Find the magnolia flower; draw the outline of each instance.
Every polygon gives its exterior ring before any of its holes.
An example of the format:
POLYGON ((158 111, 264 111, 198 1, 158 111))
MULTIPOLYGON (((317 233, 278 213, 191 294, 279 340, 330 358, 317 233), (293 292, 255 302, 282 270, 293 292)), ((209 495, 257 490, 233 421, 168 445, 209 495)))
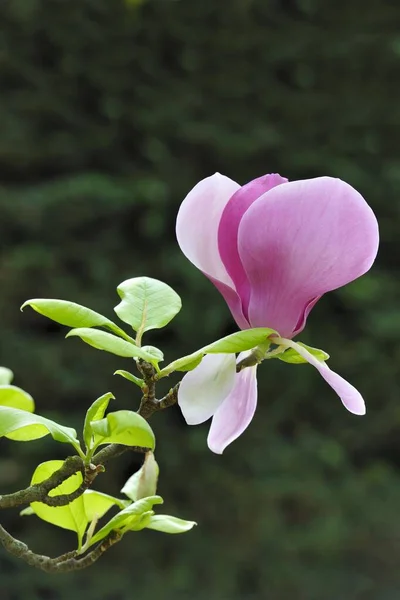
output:
MULTIPOLYGON (((179 210, 176 227, 178 243, 186 257, 210 279, 224 297, 239 328, 268 327, 280 333, 273 341, 283 350, 291 347, 315 368, 340 397, 346 408, 354 414, 365 414, 365 405, 362 397, 356 389, 303 347, 291 339, 304 329, 310 311, 323 294, 351 282, 369 270, 376 256, 379 238, 377 221, 370 207, 355 189, 339 179, 325 177, 291 182, 276 174, 263 176, 243 186, 218 173, 199 182, 186 197, 179 210)), ((178 393, 178 402, 188 424, 198 424, 213 417, 208 439, 210 449, 219 453, 245 430, 254 415, 257 401, 256 367, 249 367, 236 374, 235 355, 207 355, 198 367, 184 376, 178 393)))

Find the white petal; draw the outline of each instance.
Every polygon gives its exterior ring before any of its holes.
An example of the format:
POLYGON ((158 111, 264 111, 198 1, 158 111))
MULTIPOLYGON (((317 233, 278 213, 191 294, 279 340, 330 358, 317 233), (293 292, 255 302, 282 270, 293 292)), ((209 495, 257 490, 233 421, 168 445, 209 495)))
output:
POLYGON ((237 183, 225 176, 217 173, 212 176, 206 178, 201 181, 191 190, 182 203, 177 216, 176 231, 177 239, 182 251, 193 264, 204 273, 214 279, 227 285, 231 288, 235 289, 231 278, 228 274, 221 259, 218 247, 218 230, 223 210, 232 196, 240 187, 237 183))
POLYGON ((234 384, 236 372, 236 363, 234 354, 211 354, 205 356, 199 366, 185 375, 181 381, 178 393, 178 403, 186 422, 190 425, 194 425, 202 423, 212 417, 217 409, 229 394, 234 384))

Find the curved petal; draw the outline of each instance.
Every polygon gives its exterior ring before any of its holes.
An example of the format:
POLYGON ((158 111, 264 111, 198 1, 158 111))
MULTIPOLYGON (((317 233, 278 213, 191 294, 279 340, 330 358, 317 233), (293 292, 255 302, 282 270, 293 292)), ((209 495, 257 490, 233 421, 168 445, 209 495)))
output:
POLYGON ((230 198, 240 187, 236 182, 216 172, 213 176, 202 180, 191 190, 182 203, 177 215, 176 230, 177 240, 182 251, 191 262, 206 275, 234 289, 233 283, 224 266, 219 253, 218 244, 218 228, 222 212, 230 198))
POLYGON ((366 411, 365 403, 360 393, 356 388, 339 375, 331 370, 325 362, 320 361, 303 347, 296 343, 290 340, 281 340, 283 344, 293 348, 310 364, 316 368, 320 374, 338 395, 346 409, 352 413, 358 415, 364 415, 366 411))
MULTIPOLYGON (((233 388, 214 414, 208 437, 208 446, 213 452, 221 454, 228 445, 243 433, 250 423, 254 415, 257 404, 257 385, 256 372, 257 366, 243 369, 240 373, 236 374, 234 386, 233 388)), ((247 353, 243 353, 237 358, 239 360, 247 353)))
POLYGON ((244 214, 251 205, 262 195, 274 187, 289 181, 278 174, 268 174, 254 180, 243 186, 234 193, 226 205, 222 213, 219 225, 218 234, 218 245, 220 255, 227 272, 232 279, 238 293, 241 298, 245 313, 246 313, 250 294, 250 286, 238 252, 238 230, 240 222, 244 214))
POLYGON ((322 177, 314 179, 291 182, 275 187, 254 202, 243 216, 239 226, 238 239, 239 254, 251 286, 248 319, 252 327, 267 326, 276 329, 283 337, 292 337, 298 324, 304 326, 306 317, 305 310, 318 296, 342 286, 368 271, 376 256, 379 240, 378 225, 374 214, 360 194, 353 187, 338 179, 322 177))
POLYGON ((206 355, 198 367, 186 374, 181 381, 178 392, 178 404, 188 425, 197 425, 207 420, 214 415, 215 412, 229 394, 235 382, 236 369, 235 354, 217 354, 215 355, 206 355))
POLYGON ((182 203, 177 215, 176 230, 177 240, 182 251, 189 260, 209 278, 223 296, 229 307, 234 318, 241 329, 248 328, 249 324, 243 313, 241 300, 229 275, 226 270, 219 253, 218 244, 218 228, 222 212, 232 195, 240 188, 239 184, 221 174, 217 173, 201 181, 191 190, 182 203))

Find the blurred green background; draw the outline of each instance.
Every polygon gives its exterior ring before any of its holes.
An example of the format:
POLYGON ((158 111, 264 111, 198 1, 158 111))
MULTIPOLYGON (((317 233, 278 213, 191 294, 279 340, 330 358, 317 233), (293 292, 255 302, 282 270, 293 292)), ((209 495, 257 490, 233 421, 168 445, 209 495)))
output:
MULTIPOLYGON (((118 408, 137 407, 138 396, 132 384, 111 375, 117 368, 130 369, 129 361, 93 350, 76 339, 63 340, 66 331, 29 310, 18 312, 23 301, 36 296, 71 299, 112 317, 118 299, 114 289, 124 279, 143 274, 165 280, 183 296, 183 310, 167 330, 149 335, 147 343, 160 344, 169 361, 236 329, 219 292, 181 255, 173 233, 179 203, 199 179, 218 171, 242 183, 271 171, 295 179, 326 175, 344 178, 365 196, 380 220, 382 243, 377 263, 366 277, 323 298, 313 311, 301 340, 330 352, 332 366, 363 392, 369 409, 365 418, 352 417, 312 367, 270 363, 260 370, 260 400, 256 418, 243 436, 218 457, 206 449, 207 425, 187 428, 177 408, 155 416, 152 424, 157 436, 161 476, 159 490, 166 500, 165 512, 200 522, 195 531, 182 536, 164 536, 153 531, 129 535, 90 570, 68 575, 47 575, 0 553, 0 596, 2 600, 154 600, 397 600, 400 596, 400 404, 398 400, 400 319, 397 247, 400 203, 400 70, 400 6, 397 2, 326 0, 5 0, 0 4, 0 363, 15 370, 15 383, 33 393, 39 412, 78 428, 88 404, 105 391, 114 391, 118 408)), ((30 444, 0 443, 0 490, 5 493, 25 486, 39 461, 64 457, 67 449, 46 438, 30 444)), ((2 523, 37 552, 55 555, 73 547, 74 535, 33 519, 20 519, 17 510, 2 513, 2 523)), ((99 488, 115 494, 139 463, 139 457, 124 455, 96 482, 99 488)))

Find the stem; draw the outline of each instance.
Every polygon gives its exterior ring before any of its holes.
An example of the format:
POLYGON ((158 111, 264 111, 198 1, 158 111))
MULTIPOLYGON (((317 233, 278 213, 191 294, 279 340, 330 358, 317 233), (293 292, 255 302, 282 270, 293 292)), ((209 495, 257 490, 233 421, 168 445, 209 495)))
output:
POLYGON ((82 569, 91 565, 100 558, 100 556, 114 544, 122 538, 121 534, 115 531, 111 532, 101 543, 85 556, 79 559, 75 558, 78 555, 76 550, 67 553, 55 558, 51 558, 47 556, 34 553, 28 548, 26 544, 12 536, 0 525, 0 542, 7 551, 14 556, 23 560, 30 565, 50 573, 56 573, 73 571, 82 569))

